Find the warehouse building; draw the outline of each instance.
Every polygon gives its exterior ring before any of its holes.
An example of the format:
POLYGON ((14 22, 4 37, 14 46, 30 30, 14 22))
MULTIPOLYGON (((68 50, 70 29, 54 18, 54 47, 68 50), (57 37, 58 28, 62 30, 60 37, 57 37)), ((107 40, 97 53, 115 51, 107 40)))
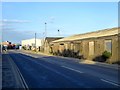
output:
POLYGON ((37 49, 41 49, 40 48, 42 45, 42 39, 38 39, 32 38, 33 39, 29 39, 23 40, 21 41, 22 47, 24 47, 29 50, 29 49, 32 50, 30 49, 35 50, 35 46, 37 49))
POLYGON ((106 51, 111 53, 111 57, 107 60, 107 62, 114 63, 119 61, 120 59, 119 51, 120 51, 118 44, 119 46, 120 44, 120 35, 118 35, 118 29, 120 28, 109 28, 111 29, 107 29, 91 32, 88 33, 75 35, 61 39, 57 40, 51 42, 53 51, 53 53, 60 53, 62 54, 66 52, 68 53, 66 54, 70 54, 71 53, 70 50, 71 51, 75 53, 75 54, 84 58, 85 59, 92 60, 96 60, 100 61, 104 58, 101 57, 103 53, 104 52, 106 51), (68 52, 66 51, 68 51, 70 52, 68 52))

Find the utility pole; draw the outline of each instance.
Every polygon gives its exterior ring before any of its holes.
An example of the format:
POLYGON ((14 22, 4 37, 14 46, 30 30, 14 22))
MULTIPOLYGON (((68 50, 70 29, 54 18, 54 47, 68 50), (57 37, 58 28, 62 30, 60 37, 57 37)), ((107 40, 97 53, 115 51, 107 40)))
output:
POLYGON ((58 28, 58 36, 60 36, 60 30, 58 28))
POLYGON ((46 47, 45 40, 47 36, 47 23, 45 21, 45 34, 44 45, 44 52, 46 52, 46 47))
POLYGON ((35 53, 36 51, 36 32, 35 34, 35 53))
POLYGON ((47 23, 45 21, 45 39, 47 36, 47 23))

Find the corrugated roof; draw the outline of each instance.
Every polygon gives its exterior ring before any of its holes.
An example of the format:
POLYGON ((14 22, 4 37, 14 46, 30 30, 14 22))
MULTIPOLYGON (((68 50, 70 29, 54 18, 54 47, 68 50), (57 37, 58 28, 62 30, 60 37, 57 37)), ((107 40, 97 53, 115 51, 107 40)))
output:
POLYGON ((64 37, 47 37, 44 39, 48 41, 48 43, 52 41, 57 40, 62 38, 64 37))
POLYGON ((82 34, 79 34, 68 37, 61 39, 53 41, 53 43, 58 42, 71 41, 83 39, 90 38, 94 38, 98 37, 109 36, 113 35, 118 34, 118 28, 109 28, 111 29, 98 30, 99 31, 90 32, 82 34))

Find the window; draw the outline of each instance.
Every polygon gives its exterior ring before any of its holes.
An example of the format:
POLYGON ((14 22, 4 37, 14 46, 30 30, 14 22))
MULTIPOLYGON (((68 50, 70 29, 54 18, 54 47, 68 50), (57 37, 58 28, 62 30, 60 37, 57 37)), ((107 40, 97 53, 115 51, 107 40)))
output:
POLYGON ((89 55, 94 55, 94 42, 92 41, 90 42, 89 43, 89 55))
POLYGON ((65 44, 65 48, 67 51, 68 47, 68 44, 65 44))
POLYGON ((74 51, 77 52, 80 50, 80 45, 81 44, 77 43, 75 44, 74 45, 74 51))
POLYGON ((62 42, 60 45, 64 45, 62 42))
POLYGON ((71 50, 73 50, 74 49, 73 44, 72 42, 71 44, 71 50))
POLYGON ((35 47, 35 43, 32 43, 32 47, 35 47))
POLYGON ((112 40, 105 40, 105 51, 107 51, 111 53, 112 51, 112 40))

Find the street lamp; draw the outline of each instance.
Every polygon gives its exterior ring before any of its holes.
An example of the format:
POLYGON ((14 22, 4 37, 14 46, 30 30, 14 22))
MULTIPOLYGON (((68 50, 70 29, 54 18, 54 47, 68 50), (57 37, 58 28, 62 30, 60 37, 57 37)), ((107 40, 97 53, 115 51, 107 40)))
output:
POLYGON ((60 36, 60 30, 58 28, 58 36, 60 36))
POLYGON ((47 23, 45 21, 45 39, 47 36, 47 23))

